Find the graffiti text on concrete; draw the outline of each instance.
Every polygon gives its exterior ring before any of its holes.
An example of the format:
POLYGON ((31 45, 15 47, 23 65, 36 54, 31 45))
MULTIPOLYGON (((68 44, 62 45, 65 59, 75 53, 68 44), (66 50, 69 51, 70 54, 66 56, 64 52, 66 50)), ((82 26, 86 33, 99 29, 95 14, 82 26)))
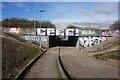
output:
POLYGON ((107 40, 107 38, 105 37, 80 37, 79 40, 81 47, 91 47, 102 42, 107 40))

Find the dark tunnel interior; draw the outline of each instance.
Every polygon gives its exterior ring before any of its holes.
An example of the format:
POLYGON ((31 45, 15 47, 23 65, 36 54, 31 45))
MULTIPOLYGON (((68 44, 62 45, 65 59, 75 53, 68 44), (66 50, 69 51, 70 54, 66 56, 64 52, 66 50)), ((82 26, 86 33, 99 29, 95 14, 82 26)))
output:
POLYGON ((68 39, 67 40, 63 40, 60 38, 58 37, 60 36, 49 36, 49 47, 62 46, 68 46, 75 47, 77 43, 78 39, 78 37, 76 36, 68 36, 68 39))

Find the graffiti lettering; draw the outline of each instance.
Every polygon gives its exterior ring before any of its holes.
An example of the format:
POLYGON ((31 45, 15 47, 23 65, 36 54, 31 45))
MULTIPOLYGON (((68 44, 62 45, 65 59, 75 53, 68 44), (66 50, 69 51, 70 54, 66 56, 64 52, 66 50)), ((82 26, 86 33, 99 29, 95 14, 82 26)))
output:
POLYGON ((106 37, 80 37, 79 40, 81 47, 91 47, 104 41, 106 41, 106 37))
POLYGON ((38 36, 22 36, 23 39, 30 41, 37 41, 37 43, 40 39, 40 37, 38 36))

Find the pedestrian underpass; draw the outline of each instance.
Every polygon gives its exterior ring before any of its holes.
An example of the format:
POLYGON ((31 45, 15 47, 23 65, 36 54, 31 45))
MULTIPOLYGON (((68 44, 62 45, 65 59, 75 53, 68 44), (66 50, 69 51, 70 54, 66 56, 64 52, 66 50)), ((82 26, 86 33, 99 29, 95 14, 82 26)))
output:
POLYGON ((58 36, 49 36, 49 47, 62 46, 68 46, 75 47, 77 43, 78 39, 78 37, 76 36, 69 36, 63 39, 62 39, 58 36))

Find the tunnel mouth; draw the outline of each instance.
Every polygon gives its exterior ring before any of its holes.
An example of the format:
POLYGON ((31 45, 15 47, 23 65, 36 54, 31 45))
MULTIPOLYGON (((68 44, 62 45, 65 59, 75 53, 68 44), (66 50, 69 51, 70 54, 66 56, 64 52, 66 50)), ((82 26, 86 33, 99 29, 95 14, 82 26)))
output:
POLYGON ((66 38, 62 39, 61 40, 60 36, 49 36, 49 47, 63 46, 68 47, 75 47, 77 43, 78 39, 78 37, 76 36, 67 36, 66 38))

